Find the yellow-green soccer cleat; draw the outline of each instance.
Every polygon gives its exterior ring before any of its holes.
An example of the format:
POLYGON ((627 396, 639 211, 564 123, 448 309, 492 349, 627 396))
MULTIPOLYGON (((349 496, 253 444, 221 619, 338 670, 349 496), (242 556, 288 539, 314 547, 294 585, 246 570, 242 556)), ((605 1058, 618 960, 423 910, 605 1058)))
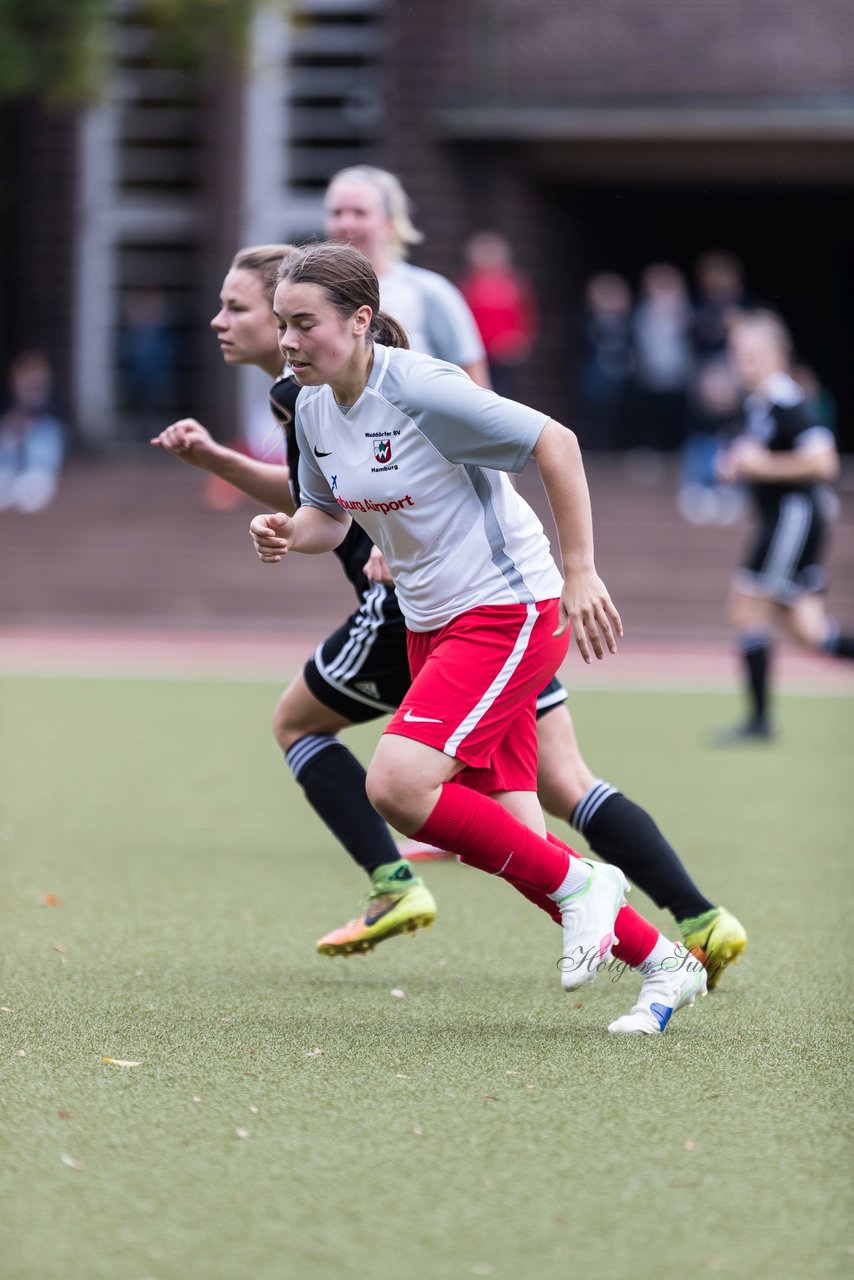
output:
POLYGON ((727 965, 736 963, 747 947, 747 934, 740 921, 723 907, 717 907, 699 916, 681 921, 680 928, 685 948, 699 959, 707 970, 709 991, 717 987, 727 965))
POLYGON ((373 887, 361 915, 319 939, 315 949, 321 954, 332 956, 367 953, 379 943, 395 936, 431 927, 436 915, 436 905, 432 895, 426 887, 412 872, 406 862, 379 867, 372 875, 373 887))

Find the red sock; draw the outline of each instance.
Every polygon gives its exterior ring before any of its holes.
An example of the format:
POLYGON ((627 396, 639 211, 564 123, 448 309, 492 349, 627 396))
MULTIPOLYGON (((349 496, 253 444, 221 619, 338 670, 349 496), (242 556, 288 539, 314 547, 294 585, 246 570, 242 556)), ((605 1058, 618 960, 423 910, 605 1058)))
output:
POLYGON ((616 917, 614 932, 620 942, 613 949, 613 956, 633 968, 638 968, 651 952, 659 937, 659 931, 630 906, 623 906, 616 917))
POLYGON ((462 785, 452 783, 443 786, 437 803, 423 827, 414 834, 414 838, 456 852, 469 864, 544 894, 555 891, 566 877, 570 856, 579 856, 561 841, 543 839, 515 818, 495 800, 462 785))
POLYGON ((562 920, 560 910, 555 900, 541 891, 533 889, 521 883, 514 877, 510 876, 505 872, 502 877, 515 889, 535 905, 548 914, 556 923, 561 924, 562 920))

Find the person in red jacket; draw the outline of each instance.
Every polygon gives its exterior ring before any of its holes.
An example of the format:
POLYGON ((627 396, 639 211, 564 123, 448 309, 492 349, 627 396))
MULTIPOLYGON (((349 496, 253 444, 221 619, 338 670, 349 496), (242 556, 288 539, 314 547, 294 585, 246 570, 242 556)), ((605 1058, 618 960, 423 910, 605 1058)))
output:
POLYGON ((513 264, 511 247, 500 234, 484 230, 471 237, 465 248, 468 270, 458 285, 474 316, 484 343, 494 390, 506 398, 517 399, 517 369, 527 360, 537 333, 538 317, 536 302, 529 279, 513 264))

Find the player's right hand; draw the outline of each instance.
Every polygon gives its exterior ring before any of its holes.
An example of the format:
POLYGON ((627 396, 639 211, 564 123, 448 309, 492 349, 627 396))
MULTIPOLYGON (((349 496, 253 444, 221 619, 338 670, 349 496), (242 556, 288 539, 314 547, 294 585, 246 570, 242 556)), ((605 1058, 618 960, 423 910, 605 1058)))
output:
POLYGON ((213 438, 204 426, 195 419, 185 418, 173 423, 157 436, 151 439, 150 443, 167 451, 193 465, 207 469, 216 454, 217 447, 213 438))
POLYGON ((288 552, 293 532, 293 519, 282 512, 257 515, 250 523, 250 533, 258 556, 264 563, 277 563, 288 552))

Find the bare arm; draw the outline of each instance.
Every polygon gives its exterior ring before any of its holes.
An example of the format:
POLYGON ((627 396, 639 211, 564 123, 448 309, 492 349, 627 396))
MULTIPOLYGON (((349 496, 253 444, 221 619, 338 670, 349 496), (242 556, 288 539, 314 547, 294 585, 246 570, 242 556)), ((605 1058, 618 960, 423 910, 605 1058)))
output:
POLYGON ((307 554, 318 554, 333 550, 342 542, 351 524, 351 518, 343 511, 333 516, 315 507, 305 506, 299 508, 292 517, 282 512, 258 515, 250 522, 250 532, 259 558, 266 563, 278 563, 290 550, 307 554))
POLYGON ((194 419, 188 418, 173 423, 151 441, 152 445, 172 454, 189 464, 217 475, 260 503, 283 510, 291 516, 295 509, 290 490, 288 468, 285 464, 261 462, 216 442, 204 426, 194 419))
POLYGON ((533 451, 553 514, 559 540, 564 581, 561 599, 561 622, 556 634, 561 634, 569 624, 584 662, 591 662, 591 649, 597 658, 603 658, 602 638, 610 652, 616 652, 616 637, 622 635, 622 625, 619 615, 595 569, 591 504, 579 446, 574 434, 551 418, 546 424, 533 451))
POLYGON ((729 481, 747 480, 753 483, 831 483, 838 478, 840 463, 837 448, 832 444, 807 444, 801 448, 775 453, 754 441, 744 438, 737 440, 721 460, 718 472, 720 478, 729 481))
POLYGON ((460 366, 476 384, 486 389, 491 390, 492 386, 488 365, 485 359, 460 366))

